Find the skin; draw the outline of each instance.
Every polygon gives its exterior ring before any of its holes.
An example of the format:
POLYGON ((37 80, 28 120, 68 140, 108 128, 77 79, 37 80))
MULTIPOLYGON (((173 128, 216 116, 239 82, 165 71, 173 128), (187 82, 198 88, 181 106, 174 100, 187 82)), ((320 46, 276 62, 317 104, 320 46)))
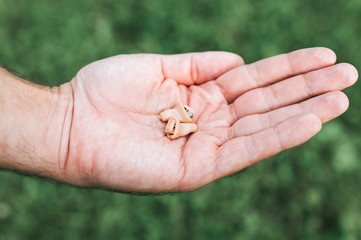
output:
POLYGON ((149 192, 176 192, 193 190, 220 178, 239 171, 263 159, 306 142, 320 130, 322 124, 342 114, 348 107, 348 100, 341 90, 354 84, 358 77, 357 71, 352 65, 344 63, 334 65, 337 57, 331 50, 324 48, 310 48, 276 56, 246 65, 238 55, 224 52, 212 52, 171 55, 138 54, 132 55, 120 55, 95 62, 81 69, 72 81, 55 88, 43 88, 26 83, 1 70, 2 86, 16 84, 20 85, 10 90, 18 93, 15 97, 17 104, 7 102, 3 90, 3 100, 0 105, 10 105, 0 109, 14 120, 10 122, 5 118, 0 121, 4 133, 0 140, 0 166, 48 177, 60 181, 81 186, 103 187, 124 191, 149 192), (194 121, 198 126, 198 131, 186 137, 169 141, 164 132, 166 123, 160 121, 158 116, 161 111, 175 106, 179 101, 195 109, 194 121), (28 102, 28 109, 19 111, 21 101, 28 102), (16 132, 20 123, 23 127, 21 134, 16 132))

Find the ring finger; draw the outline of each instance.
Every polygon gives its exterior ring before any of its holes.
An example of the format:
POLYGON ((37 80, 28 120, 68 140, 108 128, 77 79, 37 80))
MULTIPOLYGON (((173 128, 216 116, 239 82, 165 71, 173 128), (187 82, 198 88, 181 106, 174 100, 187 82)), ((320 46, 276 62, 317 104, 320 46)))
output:
POLYGON ((349 102, 347 96, 343 93, 339 91, 332 92, 329 92, 319 96, 312 98, 300 103, 295 104, 265 113, 250 115, 240 119, 231 126, 229 134, 230 139, 237 137, 249 135, 262 131, 268 128, 273 127, 293 117, 303 114, 314 114, 318 116, 323 124, 324 123, 333 119, 340 115, 347 110, 349 102))

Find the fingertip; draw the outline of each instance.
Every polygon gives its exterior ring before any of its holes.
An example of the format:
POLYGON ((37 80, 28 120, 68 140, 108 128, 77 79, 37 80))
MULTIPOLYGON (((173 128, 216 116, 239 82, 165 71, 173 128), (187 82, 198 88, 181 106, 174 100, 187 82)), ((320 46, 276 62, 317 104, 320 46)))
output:
POLYGON ((317 115, 309 113, 310 114, 303 114, 295 117, 279 125, 279 129, 285 129, 284 126, 290 126, 289 131, 283 132, 283 140, 288 146, 293 147, 299 145, 303 143, 312 137, 320 131, 322 127, 322 123, 320 119, 317 115), (296 137, 295 134, 300 134, 296 137))
POLYGON ((349 100, 346 94, 340 91, 341 92, 338 92, 340 100, 338 101, 339 107, 339 108, 343 110, 344 113, 349 107, 349 100))
POLYGON ((304 102, 303 108, 305 112, 309 112, 317 115, 321 120, 323 124, 341 115, 348 109, 349 105, 349 101, 347 96, 343 92, 339 91, 332 91, 313 98, 304 102))
POLYGON ((309 128, 309 132, 312 134, 311 137, 315 134, 319 132, 322 128, 322 123, 320 118, 315 114, 305 114, 303 117, 305 118, 302 120, 306 121, 303 123, 309 128))
POLYGON ((294 76, 296 75, 312 71, 333 65, 335 64, 336 60, 336 54, 330 49, 323 47, 314 47, 312 48, 300 49, 289 53, 287 58, 291 66, 290 66, 294 76))
POLYGON ((244 59, 239 55, 235 53, 231 53, 229 52, 232 56, 233 54, 233 57, 238 66, 244 65, 245 63, 244 59))
POLYGON ((336 63, 337 57, 334 51, 328 48, 324 47, 316 47, 310 49, 314 50, 314 56, 318 58, 321 62, 323 62, 328 65, 332 65, 336 63))
POLYGON ((349 105, 349 100, 347 96, 347 95, 340 91, 333 91, 335 92, 330 92, 329 96, 333 99, 333 108, 334 108, 336 117, 342 114, 348 109, 349 105))
POLYGON ((225 62, 229 62, 231 64, 235 67, 237 67, 245 64, 244 60, 241 56, 237 54, 232 52, 222 51, 215 51, 211 52, 207 52, 213 54, 217 55, 214 57, 219 57, 223 58, 225 62))
POLYGON ((344 78, 347 82, 350 87, 352 85, 357 81, 358 77, 358 72, 356 68, 351 64, 347 63, 339 63, 341 64, 337 64, 341 69, 342 70, 341 72, 344 78))

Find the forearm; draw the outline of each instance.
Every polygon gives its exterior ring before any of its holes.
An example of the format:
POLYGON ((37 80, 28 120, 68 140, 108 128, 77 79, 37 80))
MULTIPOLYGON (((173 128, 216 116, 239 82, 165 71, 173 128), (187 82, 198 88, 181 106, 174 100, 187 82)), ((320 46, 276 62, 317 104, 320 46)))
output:
POLYGON ((66 153, 71 113, 72 98, 71 89, 64 87, 49 88, 32 84, 18 78, 0 67, 0 168, 11 169, 43 176, 59 180, 64 181, 62 171, 62 163, 66 153))

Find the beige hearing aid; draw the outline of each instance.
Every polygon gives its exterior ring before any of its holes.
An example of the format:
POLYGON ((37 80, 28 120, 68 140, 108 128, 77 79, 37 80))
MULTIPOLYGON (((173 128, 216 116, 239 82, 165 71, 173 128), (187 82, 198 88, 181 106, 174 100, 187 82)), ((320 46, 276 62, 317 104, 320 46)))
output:
POLYGON ((168 138, 172 140, 177 138, 180 137, 185 136, 196 131, 197 131, 197 125, 193 123, 192 119, 194 115, 194 111, 188 106, 181 103, 179 103, 172 109, 168 109, 160 113, 160 120, 164 121, 168 121, 168 122, 165 128, 165 134, 166 132, 168 138))

